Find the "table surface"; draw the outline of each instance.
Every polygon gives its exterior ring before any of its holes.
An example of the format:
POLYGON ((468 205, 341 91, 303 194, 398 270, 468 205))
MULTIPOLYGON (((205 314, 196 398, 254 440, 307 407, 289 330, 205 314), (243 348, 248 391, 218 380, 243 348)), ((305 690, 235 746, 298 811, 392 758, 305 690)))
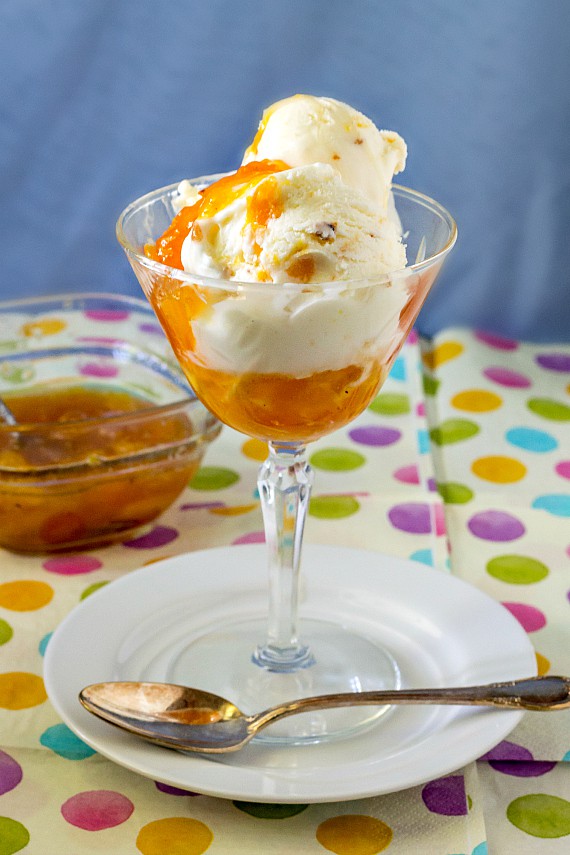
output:
MULTIPOLYGON (((570 834, 570 711, 546 714, 527 713, 513 733, 483 758, 440 779, 397 793, 349 802, 303 805, 256 804, 213 798, 168 787, 121 768, 94 752, 61 722, 44 694, 41 662, 51 634, 73 607, 101 586, 154 561, 194 550, 262 541, 262 521, 254 484, 265 446, 224 428, 189 488, 144 537, 87 553, 54 557, 0 553, 0 854, 142 853, 146 855, 198 855, 202 853, 337 853, 341 855, 373 855, 386 850, 391 855, 499 855, 567 852, 570 834)), ((466 580, 503 604, 525 628, 535 648, 539 673, 570 674, 570 525, 570 346, 523 344, 455 328, 424 344, 410 337, 378 398, 352 425, 310 446, 310 459, 317 475, 306 531, 307 542, 362 547, 428 564, 466 580)))

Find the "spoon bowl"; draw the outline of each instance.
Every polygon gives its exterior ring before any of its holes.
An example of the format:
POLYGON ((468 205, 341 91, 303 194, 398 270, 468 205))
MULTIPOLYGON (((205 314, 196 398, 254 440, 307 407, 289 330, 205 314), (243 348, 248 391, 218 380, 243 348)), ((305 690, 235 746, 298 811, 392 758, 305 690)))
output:
POLYGON ((507 709, 549 711, 570 708, 570 677, 547 676, 469 687, 386 690, 375 692, 346 693, 317 696, 287 702, 252 715, 245 715, 230 701, 211 693, 188 687, 164 683, 138 682, 106 682, 86 686, 79 694, 80 703, 92 714, 133 734, 159 745, 183 751, 213 754, 235 751, 246 745, 260 730, 287 716, 314 710, 360 705, 434 704, 492 706, 507 709))

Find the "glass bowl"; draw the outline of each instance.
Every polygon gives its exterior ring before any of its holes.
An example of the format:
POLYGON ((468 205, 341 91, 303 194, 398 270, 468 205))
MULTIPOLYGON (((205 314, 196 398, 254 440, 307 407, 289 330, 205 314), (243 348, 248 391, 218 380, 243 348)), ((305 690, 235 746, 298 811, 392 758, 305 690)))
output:
POLYGON ((0 395, 17 418, 18 425, 0 424, 0 547, 23 553, 44 553, 84 549, 130 538, 141 532, 176 500, 199 466, 209 443, 219 434, 222 425, 197 399, 184 377, 149 305, 141 299, 102 294, 78 294, 0 303, 0 395))

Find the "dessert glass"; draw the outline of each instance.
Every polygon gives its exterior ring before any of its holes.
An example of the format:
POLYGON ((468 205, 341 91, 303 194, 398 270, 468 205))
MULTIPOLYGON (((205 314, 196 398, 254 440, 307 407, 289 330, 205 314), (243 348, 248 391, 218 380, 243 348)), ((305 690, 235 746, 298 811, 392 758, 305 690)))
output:
MULTIPOLYGON (((403 270, 365 280, 301 284, 239 282, 194 275, 146 258, 143 246, 160 238, 177 212, 178 185, 170 185, 136 200, 122 212, 117 225, 117 237, 173 348, 183 370, 201 401, 224 423, 245 434, 268 442, 269 456, 259 470, 258 491, 262 509, 269 566, 269 616, 236 611, 235 618, 219 627, 213 615, 211 626, 174 654, 165 679, 212 691, 229 698, 249 713, 297 696, 398 687, 400 669, 389 651, 371 635, 326 620, 305 618, 299 633, 299 602, 302 595, 301 548, 313 477, 306 455, 306 444, 346 425, 365 409, 382 385, 456 239, 456 222, 439 203, 413 190, 393 185, 393 195, 409 257, 416 260, 403 270)), ((323 741, 353 732, 376 721, 387 709, 361 707, 295 716, 259 735, 259 741, 303 743, 323 741)), ((191 182, 201 189, 222 176, 200 177, 191 182)))

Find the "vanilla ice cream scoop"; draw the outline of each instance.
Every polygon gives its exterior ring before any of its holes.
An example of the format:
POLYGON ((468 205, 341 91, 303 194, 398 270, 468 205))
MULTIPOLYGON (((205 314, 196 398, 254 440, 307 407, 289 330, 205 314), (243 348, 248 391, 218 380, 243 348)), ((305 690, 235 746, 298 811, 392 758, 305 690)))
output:
POLYGON ((245 154, 243 163, 266 159, 281 160, 292 167, 303 166, 313 163, 326 163, 338 170, 345 184, 361 193, 379 212, 386 212, 393 175, 403 171, 406 162, 407 148, 403 138, 393 131, 378 130, 371 120, 347 104, 330 98, 307 95, 296 95, 274 103, 264 112, 257 134, 245 154))
POLYGON ((197 274, 244 281, 319 283, 338 280, 363 279, 388 273, 406 266, 406 256, 396 223, 378 212, 361 193, 345 183, 336 169, 324 163, 316 163, 273 173, 251 185, 228 205, 207 218, 197 219, 192 232, 182 245, 181 258, 184 269, 197 274))

